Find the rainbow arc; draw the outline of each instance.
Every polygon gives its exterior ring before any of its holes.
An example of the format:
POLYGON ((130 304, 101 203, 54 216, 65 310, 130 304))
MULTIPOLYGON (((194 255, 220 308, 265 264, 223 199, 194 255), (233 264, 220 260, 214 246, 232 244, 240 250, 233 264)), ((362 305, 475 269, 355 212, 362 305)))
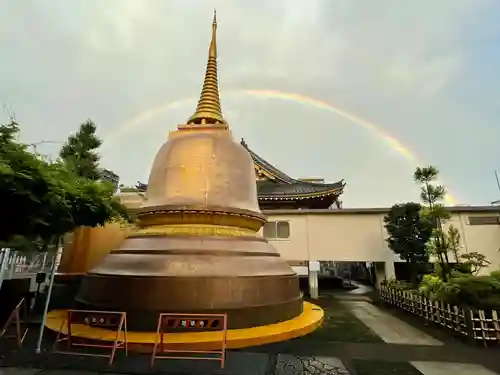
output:
MULTIPOLYGON (((426 163, 420 161, 416 155, 410 148, 394 137, 382 130, 382 127, 360 116, 356 115, 324 101, 296 93, 273 90, 221 90, 221 94, 225 96, 232 95, 244 95, 282 100, 296 103, 302 105, 306 105, 335 114, 361 127, 370 132, 383 141, 391 148, 396 151, 410 163, 415 166, 424 166, 426 163)), ((180 100, 169 102, 152 107, 145 110, 126 122, 112 129, 106 136, 108 144, 117 138, 131 132, 140 127, 143 123, 148 122, 167 111, 196 101, 196 97, 191 97, 180 100)), ((453 194, 448 193, 445 198, 447 205, 458 205, 458 200, 453 194)))

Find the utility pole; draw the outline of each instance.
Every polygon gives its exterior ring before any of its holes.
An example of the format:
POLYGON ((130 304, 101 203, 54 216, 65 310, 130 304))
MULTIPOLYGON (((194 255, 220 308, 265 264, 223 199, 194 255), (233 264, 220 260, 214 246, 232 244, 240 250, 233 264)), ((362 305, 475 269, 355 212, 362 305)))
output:
MULTIPOLYGON (((498 189, 500 192, 500 178, 497 170, 494 170, 494 172, 497 184, 498 189)), ((500 204, 500 199, 498 200, 496 200, 491 203, 491 204, 496 205, 500 204)))

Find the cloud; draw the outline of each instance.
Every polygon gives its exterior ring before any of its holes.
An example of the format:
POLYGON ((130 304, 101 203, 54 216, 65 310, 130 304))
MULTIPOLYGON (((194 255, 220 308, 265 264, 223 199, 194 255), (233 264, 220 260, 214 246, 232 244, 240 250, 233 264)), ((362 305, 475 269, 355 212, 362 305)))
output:
MULTIPOLYGON (((0 15, 0 42, 4 51, 0 81, 0 103, 11 106, 22 124, 23 137, 30 141, 45 139, 62 140, 89 116, 97 122, 103 135, 113 138, 103 150, 103 163, 120 174, 126 184, 147 178, 151 161, 167 133, 191 114, 201 87, 206 61, 213 5, 218 11, 220 85, 224 92, 233 89, 264 89, 298 93, 328 102, 378 124, 379 130, 396 138, 413 150, 420 162, 438 165, 447 186, 458 195, 462 202, 485 203, 497 198, 491 172, 497 166, 494 139, 499 139, 500 131, 496 123, 500 77, 490 58, 497 55, 500 36, 497 19, 498 5, 494 0, 451 0, 408 2, 397 0, 370 1, 288 0, 265 1, 219 0, 208 3, 198 0, 146 1, 124 0, 43 0, 27 3, 14 0, 0 0, 3 11, 0 15)), ((321 176, 331 181, 346 178, 348 185, 344 201, 346 206, 388 205, 397 200, 418 199, 418 190, 410 179, 415 166, 381 139, 338 116, 303 104, 283 102, 278 99, 223 95, 222 101, 235 135, 247 139, 250 147, 293 176, 321 176)))
POLYGON ((393 84, 396 90, 405 91, 417 91, 421 93, 430 95, 435 94, 445 88, 448 83, 456 76, 460 69, 460 57, 456 56, 437 56, 422 63, 417 60, 410 61, 407 55, 402 54, 394 59, 387 67, 386 76, 387 80, 393 84))

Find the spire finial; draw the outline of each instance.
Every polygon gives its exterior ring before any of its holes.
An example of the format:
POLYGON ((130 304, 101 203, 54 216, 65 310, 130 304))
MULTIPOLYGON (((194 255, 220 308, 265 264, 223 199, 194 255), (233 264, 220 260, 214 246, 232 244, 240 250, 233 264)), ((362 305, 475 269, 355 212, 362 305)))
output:
POLYGON ((212 28, 212 36, 210 44, 209 53, 205 76, 201 94, 195 113, 187 121, 188 124, 227 124, 222 114, 218 86, 217 63, 216 31, 217 29, 216 10, 214 9, 212 28))
POLYGON ((210 45, 209 53, 209 57, 212 57, 217 58, 216 36, 217 24, 216 13, 216 9, 214 9, 213 19, 212 28, 212 37, 210 45))

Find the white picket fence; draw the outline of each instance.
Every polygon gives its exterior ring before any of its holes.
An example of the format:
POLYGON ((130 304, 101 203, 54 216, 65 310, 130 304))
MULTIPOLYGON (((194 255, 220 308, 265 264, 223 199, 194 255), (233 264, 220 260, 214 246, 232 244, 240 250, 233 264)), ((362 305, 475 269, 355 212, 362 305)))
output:
POLYGON ((409 291, 403 291, 388 287, 380 287, 380 297, 382 302, 391 305, 396 306, 402 309, 448 329, 456 332, 463 336, 473 340, 481 341, 486 346, 490 343, 500 344, 500 315, 498 311, 494 310, 478 310, 450 305, 440 301, 434 301, 409 291))

